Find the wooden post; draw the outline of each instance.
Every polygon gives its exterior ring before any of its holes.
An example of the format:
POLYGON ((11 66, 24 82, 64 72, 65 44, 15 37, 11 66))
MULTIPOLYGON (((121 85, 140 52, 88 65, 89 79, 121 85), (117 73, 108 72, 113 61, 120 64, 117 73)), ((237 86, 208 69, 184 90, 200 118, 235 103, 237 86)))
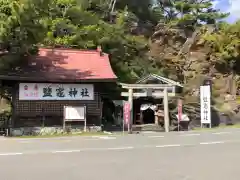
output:
POLYGON ((130 117, 128 125, 128 133, 132 133, 132 129, 133 117, 133 89, 129 89, 128 93, 129 93, 128 97, 128 101, 130 105, 130 117))
POLYGON ((168 99, 168 92, 166 87, 164 90, 164 122, 165 132, 169 132, 169 114, 168 99))

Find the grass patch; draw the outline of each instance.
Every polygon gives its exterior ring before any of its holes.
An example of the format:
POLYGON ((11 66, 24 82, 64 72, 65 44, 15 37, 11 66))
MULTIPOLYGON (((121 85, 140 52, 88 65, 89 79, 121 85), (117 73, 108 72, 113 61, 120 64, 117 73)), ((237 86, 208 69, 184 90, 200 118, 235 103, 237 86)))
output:
POLYGON ((219 129, 232 128, 240 128, 240 124, 237 124, 233 125, 221 125, 217 127, 209 128, 199 128, 201 127, 197 128, 194 128, 193 131, 206 131, 219 129))

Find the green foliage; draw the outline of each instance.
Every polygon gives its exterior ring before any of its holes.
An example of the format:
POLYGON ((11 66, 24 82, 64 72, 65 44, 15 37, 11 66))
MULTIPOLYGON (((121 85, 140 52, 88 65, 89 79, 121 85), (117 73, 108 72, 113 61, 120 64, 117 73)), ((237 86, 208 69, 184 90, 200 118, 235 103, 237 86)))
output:
MULTIPOLYGON (((193 29, 197 26, 202 26, 202 23, 213 24, 218 20, 228 15, 213 9, 211 0, 157 0, 157 4, 150 0, 128 0, 116 1, 115 7, 110 4, 111 0, 55 0, 51 1, 47 0, 0 0, 0 44, 1 52, 6 52, 1 55, 0 68, 15 68, 18 62, 24 63, 24 56, 36 52, 37 45, 45 46, 77 48, 80 49, 95 49, 100 44, 105 52, 110 54, 112 66, 120 81, 131 82, 148 73, 170 73, 169 68, 173 71, 171 63, 178 68, 177 61, 164 61, 160 58, 153 58, 149 56, 149 41, 147 37, 153 33, 154 28, 158 22, 163 22, 164 25, 172 25, 187 29, 193 29)), ((237 50, 239 42, 239 22, 234 25, 222 24, 219 32, 205 36, 206 41, 212 45, 213 56, 223 59, 230 59, 235 62, 239 55, 237 50)))
MULTIPOLYGON (((134 82, 142 76, 151 73, 153 73, 169 77, 187 84, 188 89, 192 90, 192 86, 189 85, 190 79, 198 88, 200 83, 195 82, 197 78, 193 79, 187 77, 206 75, 210 74, 208 69, 217 69, 217 73, 227 73, 221 71, 216 68, 221 66, 229 73, 240 73, 240 67, 239 59, 240 55, 240 22, 231 25, 226 23, 216 23, 229 15, 213 8, 211 0, 117 0, 115 5, 111 4, 112 0, 0 0, 0 70, 15 69, 25 63, 26 56, 36 53, 39 46, 65 47, 69 48, 86 49, 96 49, 100 44, 104 52, 110 54, 111 66, 121 82, 134 82), (192 35, 195 30, 204 26, 204 24, 218 26, 217 30, 213 32, 204 31, 203 36, 199 38, 198 43, 191 42, 189 47, 194 44, 196 49, 203 52, 204 55, 198 56, 197 65, 191 66, 195 63, 188 57, 179 53, 188 38, 192 35)), ((11 87, 0 88, 0 95, 11 101, 11 87)), ((191 93, 185 98, 190 101, 195 98, 191 93)), ((217 90, 215 93, 220 94, 217 90)))
POLYGON ((42 16, 45 12, 44 11, 48 6, 48 0, 43 0, 39 1, 35 0, 15 1, 12 1, 0 0, 0 18, 1 16, 0 23, 1 23, 0 30, 0 51, 2 52, 0 57, 1 59, 0 68, 2 69, 13 68, 17 66, 21 57, 27 54, 31 54, 33 49, 38 42, 42 40, 45 35, 46 29, 44 22, 42 20, 42 16))
POLYGON ((186 28, 194 28, 197 26, 202 25, 202 23, 210 24, 214 24, 218 20, 224 18, 228 16, 229 15, 225 13, 221 13, 217 10, 213 8, 212 0, 163 0, 159 0, 157 1, 159 6, 166 15, 165 18, 166 22, 175 25, 186 28))
POLYGON ((130 81, 139 77, 142 73, 142 69, 141 64, 146 58, 144 53, 147 49, 147 40, 141 36, 135 36, 130 34, 132 23, 138 19, 132 12, 128 12, 127 8, 119 11, 116 16, 114 25, 108 22, 103 20, 99 14, 95 13, 94 8, 99 8, 100 4, 96 1, 86 4, 86 1, 81 2, 81 1, 56 0, 49 5, 48 16, 44 18, 47 23, 47 34, 41 44, 44 46, 60 46, 83 49, 96 49, 97 45, 101 45, 103 50, 111 55, 111 62, 116 74, 118 75, 121 81, 130 81), (137 65, 135 61, 138 61, 137 65))
POLYGON ((225 64, 229 71, 235 71, 236 73, 240 73, 239 63, 240 53, 240 21, 235 22, 237 23, 231 24, 223 23, 219 24, 219 30, 216 32, 211 34, 207 33, 205 34, 204 39, 210 44, 212 56, 216 63, 225 64))

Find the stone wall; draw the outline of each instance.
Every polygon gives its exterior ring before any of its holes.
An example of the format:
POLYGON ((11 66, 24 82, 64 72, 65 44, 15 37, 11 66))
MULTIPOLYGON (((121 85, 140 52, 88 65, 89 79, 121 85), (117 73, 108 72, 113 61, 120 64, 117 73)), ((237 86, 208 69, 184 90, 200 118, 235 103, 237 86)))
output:
MULTIPOLYGON (((11 135, 14 136, 24 136, 31 135, 35 136, 40 135, 38 136, 50 135, 54 135, 75 134, 79 134, 84 132, 84 126, 77 126, 67 127, 65 132, 62 126, 56 126, 54 127, 30 127, 12 128, 11 131, 11 135)), ((101 132, 102 130, 101 126, 88 126, 87 128, 87 132, 101 132)))

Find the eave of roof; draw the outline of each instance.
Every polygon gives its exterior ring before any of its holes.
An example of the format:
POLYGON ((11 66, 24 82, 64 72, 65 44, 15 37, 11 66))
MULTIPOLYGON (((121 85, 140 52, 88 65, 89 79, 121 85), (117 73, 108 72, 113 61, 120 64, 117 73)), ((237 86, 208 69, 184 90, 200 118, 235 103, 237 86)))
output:
POLYGON ((60 48, 40 48, 37 56, 34 56, 28 59, 28 64, 18 70, 10 71, 0 74, 0 79, 5 80, 29 81, 44 82, 107 82, 116 82, 117 78, 112 69, 110 63, 108 54, 100 52, 97 50, 80 50, 60 48))
POLYGON ((154 79, 160 80, 161 81, 167 84, 171 85, 180 86, 178 87, 182 87, 184 86, 180 84, 180 83, 170 79, 166 78, 165 77, 154 74, 150 74, 146 76, 137 81, 136 84, 140 84, 143 83, 143 82, 153 78, 154 79))

